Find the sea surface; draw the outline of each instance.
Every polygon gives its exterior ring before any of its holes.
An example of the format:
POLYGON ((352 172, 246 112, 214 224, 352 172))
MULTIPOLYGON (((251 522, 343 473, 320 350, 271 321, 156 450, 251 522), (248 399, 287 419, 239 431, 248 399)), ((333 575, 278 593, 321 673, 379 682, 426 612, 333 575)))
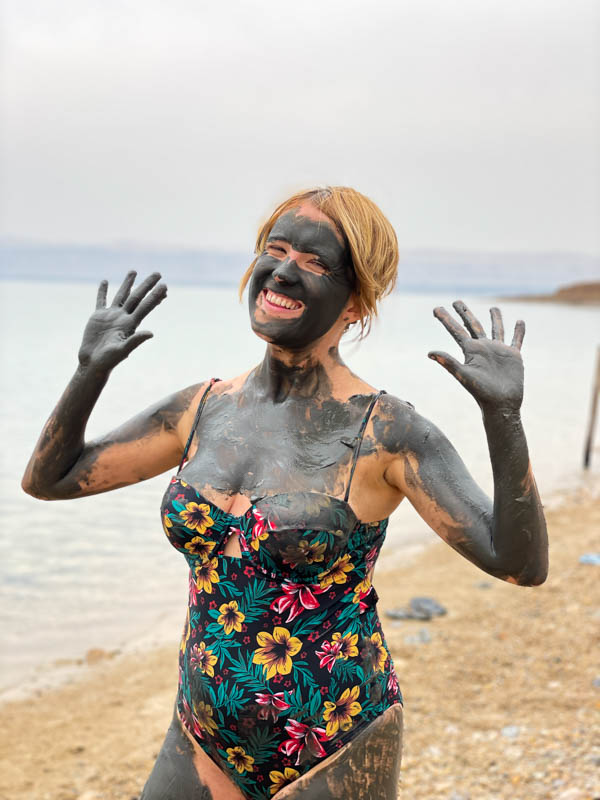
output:
MULTIPOLYGON (((185 561, 167 542, 160 525, 159 506, 169 475, 106 494, 67 502, 42 502, 25 495, 19 481, 41 427, 76 367, 76 356, 83 327, 95 304, 95 288, 89 283, 10 281, 0 282, 0 358, 3 388, 0 408, 2 529, 0 557, 0 687, 10 692, 16 685, 43 686, 58 663, 81 659, 90 648, 124 649, 136 641, 158 642, 162 630, 174 639, 173 630, 183 624, 187 590, 185 561)), ((543 499, 548 502, 587 481, 596 481, 600 468, 600 448, 595 446, 591 475, 582 472, 582 458, 597 347, 600 340, 600 316, 596 309, 511 301, 504 306, 507 333, 521 316, 528 323, 523 350, 526 379, 523 415, 533 465, 543 499)), ((145 322, 156 335, 115 370, 89 422, 88 437, 102 434, 169 393, 212 376, 232 377, 260 361, 265 345, 250 332, 245 304, 240 304, 233 289, 174 286, 167 299, 145 322)), ((474 401, 448 373, 425 356, 431 348, 458 354, 458 347, 432 315, 434 305, 450 305, 455 296, 439 291, 434 294, 395 294, 384 302, 379 320, 367 341, 342 345, 342 355, 352 369, 369 382, 409 401, 447 434, 482 487, 491 493, 492 481, 481 415, 474 401)), ((391 569, 418 545, 436 539, 409 506, 394 514, 379 569, 391 569)), ((486 324, 492 298, 462 296, 486 324)), ((407 602, 399 586, 398 603, 407 602)))

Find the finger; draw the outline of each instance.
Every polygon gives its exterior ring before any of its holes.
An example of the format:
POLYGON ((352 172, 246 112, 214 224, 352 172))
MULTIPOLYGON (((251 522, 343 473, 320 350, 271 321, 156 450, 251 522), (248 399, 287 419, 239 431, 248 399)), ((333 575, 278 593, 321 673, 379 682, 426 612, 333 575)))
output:
POLYGON ((492 307, 490 310, 491 323, 492 329, 492 339, 504 342, 504 326, 501 311, 496 307, 492 307))
POLYGON ((116 293, 111 306, 122 306, 127 298, 137 275, 136 271, 129 271, 116 293))
POLYGON ((463 365, 450 355, 447 353, 440 351, 432 351, 428 353, 428 357, 438 363, 454 376, 459 379, 463 365))
POLYGON ((461 347, 467 338, 466 334, 464 330, 443 307, 436 307, 433 311, 434 316, 441 322, 455 340, 461 347))
POLYGON ((453 303, 453 307, 462 319, 465 326, 473 338, 485 338, 486 336, 485 332, 481 324, 471 311, 468 308, 463 301, 458 300, 453 303))
POLYGON ((125 346, 125 350, 128 355, 135 349, 139 346, 144 342, 153 337, 153 332, 147 331, 139 331, 127 338, 125 346))
POLYGON ((167 286, 164 284, 158 284, 139 304, 133 313, 132 318, 136 325, 158 305, 164 300, 167 294, 167 286))
POLYGON ((146 294, 157 284, 161 277, 161 273, 155 272, 146 278, 127 299, 123 306, 126 311, 130 313, 135 310, 146 294))
POLYGON ((97 294, 96 305, 96 310, 98 310, 106 307, 107 292, 108 286, 108 280, 102 280, 99 285, 97 294))
POLYGON ((525 333, 525 322, 522 320, 518 320, 515 325, 515 327, 511 346, 516 348, 516 349, 520 350, 522 345, 525 333))

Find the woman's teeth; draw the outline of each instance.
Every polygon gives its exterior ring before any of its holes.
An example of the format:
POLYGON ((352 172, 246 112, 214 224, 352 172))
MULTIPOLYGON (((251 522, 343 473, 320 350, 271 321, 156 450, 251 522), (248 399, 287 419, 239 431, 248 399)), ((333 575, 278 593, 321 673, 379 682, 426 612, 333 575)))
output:
POLYGON ((267 290, 265 294, 267 301, 272 304, 288 309, 292 310, 296 310, 301 307, 301 303, 298 302, 285 297, 274 293, 269 290, 267 290))

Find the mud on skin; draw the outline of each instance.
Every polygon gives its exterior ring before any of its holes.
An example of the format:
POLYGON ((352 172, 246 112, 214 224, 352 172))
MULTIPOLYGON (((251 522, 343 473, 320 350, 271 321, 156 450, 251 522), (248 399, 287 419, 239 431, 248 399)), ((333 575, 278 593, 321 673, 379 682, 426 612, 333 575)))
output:
POLYGON ((266 250, 257 259, 249 287, 249 305, 252 329, 267 341, 296 350, 304 348, 330 330, 347 302, 354 285, 354 278, 349 251, 331 226, 301 215, 299 211, 293 210, 277 219, 268 240, 266 250), (296 318, 285 317, 278 319, 261 311, 262 294, 269 290, 280 293, 302 305, 302 310, 296 318))
MULTIPOLYGON (((305 369, 290 367, 267 356, 263 364, 251 373, 240 391, 231 391, 228 385, 215 384, 202 415, 195 440, 214 443, 212 447, 198 449, 182 472, 182 477, 196 488, 214 490, 227 495, 245 494, 252 502, 265 495, 302 490, 322 492, 334 496, 343 496, 353 451, 346 442, 353 442, 372 395, 355 395, 345 402, 332 398, 329 379, 321 364, 305 369), (265 372, 277 372, 279 379, 274 401, 270 403, 265 397, 265 372)), ((361 457, 375 451, 375 443, 365 436, 361 449, 361 457)))

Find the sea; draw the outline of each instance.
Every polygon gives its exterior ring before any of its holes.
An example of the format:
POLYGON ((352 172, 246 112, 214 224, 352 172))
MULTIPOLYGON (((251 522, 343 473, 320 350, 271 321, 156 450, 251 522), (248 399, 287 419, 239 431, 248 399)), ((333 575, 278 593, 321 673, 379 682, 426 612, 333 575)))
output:
MULTIPOLYGON (((45 502, 28 497, 20 488, 20 478, 43 424, 76 367, 76 357, 83 327, 94 307, 96 287, 89 282, 5 279, 0 282, 0 359, 3 388, 0 409, 0 482, 2 531, 0 557, 0 700, 50 685, 61 672, 72 675, 90 651, 119 652, 176 641, 185 617, 187 578, 185 560, 168 544, 160 526, 159 505, 170 476, 166 474, 142 483, 97 496, 69 501, 45 502)), ((600 333, 598 309, 521 301, 502 302, 507 332, 520 317, 528 324, 523 347, 525 370, 525 399, 522 413, 533 465, 544 503, 549 505, 582 486, 597 485, 600 472, 600 432, 596 434, 591 470, 583 471, 582 461, 600 333)), ((114 370, 89 422, 88 437, 103 434, 171 392, 213 376, 227 378, 242 373, 261 360, 265 345, 249 330, 247 306, 238 300, 235 288, 179 284, 170 287, 167 299, 145 322, 155 335, 114 370)), ((370 336, 360 343, 349 341, 341 346, 342 355, 352 370, 372 384, 409 401, 445 432, 480 485, 491 494, 492 478, 481 415, 474 401, 450 375, 427 357, 428 350, 439 349, 458 355, 458 348, 431 312, 435 305, 450 307, 457 294, 443 288, 422 292, 398 292, 387 298, 370 336)), ((393 517, 378 569, 394 569, 436 538, 407 503, 393 517)), ((459 295, 484 322, 499 296, 481 292, 459 295)), ((398 604, 408 601, 398 586, 398 604)))

